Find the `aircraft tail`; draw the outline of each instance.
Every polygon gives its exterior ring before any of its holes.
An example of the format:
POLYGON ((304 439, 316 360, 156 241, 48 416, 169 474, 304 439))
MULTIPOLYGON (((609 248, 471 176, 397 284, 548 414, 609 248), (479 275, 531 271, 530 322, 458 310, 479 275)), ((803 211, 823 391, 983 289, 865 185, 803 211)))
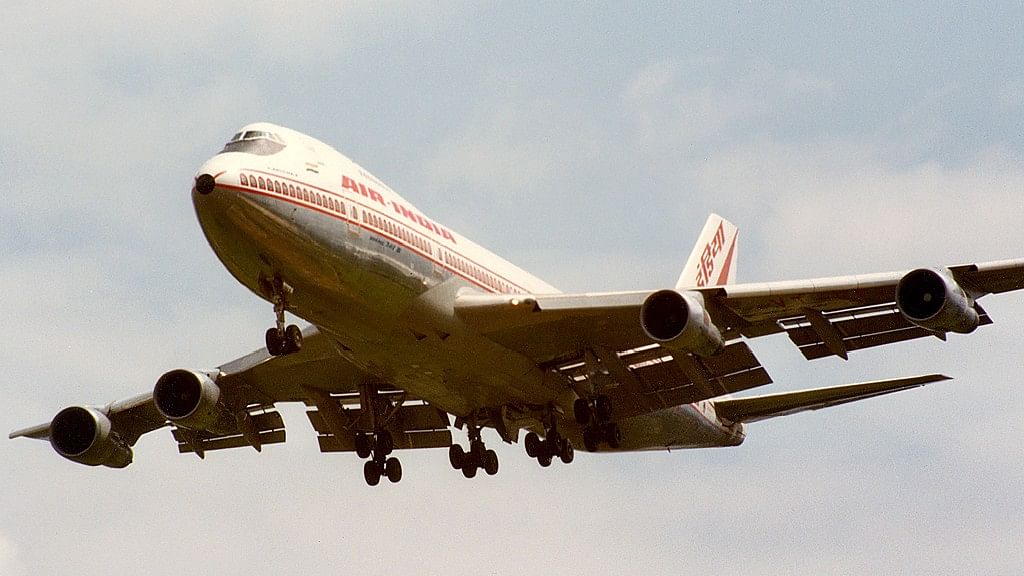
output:
POLYGON ((716 214, 710 214, 702 231, 677 282, 676 289, 732 284, 735 280, 736 270, 736 258, 738 227, 716 214))

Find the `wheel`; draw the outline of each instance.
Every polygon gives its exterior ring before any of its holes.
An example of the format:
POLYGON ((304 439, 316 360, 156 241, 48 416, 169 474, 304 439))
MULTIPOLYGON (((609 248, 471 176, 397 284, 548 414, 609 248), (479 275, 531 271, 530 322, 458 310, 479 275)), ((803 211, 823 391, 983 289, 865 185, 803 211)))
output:
POLYGON ((402 477, 402 467, 399 460, 395 456, 387 459, 385 466, 385 473, 388 479, 392 483, 398 483, 402 477))
POLYGON ((363 459, 368 458, 371 454, 372 449, 370 439, 368 435, 360 433, 356 433, 355 438, 355 448, 358 456, 363 459))
POLYGON ((612 404, 610 398, 605 395, 599 395, 595 401, 595 413, 599 422, 607 422, 611 420, 612 416, 612 404))
POLYGON ((571 443, 565 438, 560 448, 559 457, 563 463, 568 464, 572 462, 574 458, 574 449, 571 443))
POLYGON ((298 326, 294 325, 288 325, 285 331, 284 338, 284 353, 288 354, 300 351, 302 347, 302 333, 298 326))
POLYGON ((538 462, 541 467, 549 467, 551 464, 553 459, 552 455, 548 454, 542 454, 537 457, 538 462))
POLYGON ((462 469, 465 460, 465 452, 461 445, 457 444, 452 444, 449 448, 449 460, 452 468, 457 470, 462 469))
POLYGON ((527 454, 531 457, 537 457, 540 453, 541 442, 539 436, 534 432, 527 433, 524 443, 527 454))
POLYGON ((283 354, 284 350, 284 343, 276 328, 271 328, 266 331, 265 339, 266 347, 269 353, 273 356, 279 356, 283 354))
POLYGON ((477 472, 477 468, 475 464, 471 462, 465 462, 462 468, 463 475, 467 478, 474 478, 477 472))
POLYGON ((610 423, 606 427, 604 431, 606 441, 612 449, 617 449, 621 446, 622 436, 621 431, 618 425, 614 423, 610 423))
POLYGON ((586 428, 583 433, 584 447, 589 452, 596 452, 599 446, 600 441, 598 431, 593 428, 586 428))
POLYGON ((484 455, 483 464, 484 469, 487 474, 493 476, 498 472, 499 464, 497 455, 494 450, 487 450, 484 455))
POLYGON ((379 483, 381 476, 381 471, 377 462, 371 460, 364 463, 364 478, 367 484, 371 486, 375 486, 379 483))
POLYGON ((382 456, 386 456, 392 453, 394 448, 394 443, 393 438, 390 432, 384 429, 383 431, 377 432, 375 436, 375 447, 378 453, 382 456))
POLYGON ((575 419, 578 424, 582 426, 589 424, 592 414, 590 403, 586 399, 580 398, 575 400, 573 406, 575 419))

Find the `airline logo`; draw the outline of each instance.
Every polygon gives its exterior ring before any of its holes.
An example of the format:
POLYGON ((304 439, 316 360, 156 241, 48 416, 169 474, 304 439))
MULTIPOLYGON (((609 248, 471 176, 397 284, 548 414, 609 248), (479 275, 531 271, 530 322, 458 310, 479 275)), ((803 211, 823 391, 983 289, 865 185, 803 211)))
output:
POLYGON ((397 214, 431 232, 453 243, 457 242, 452 232, 428 219, 410 208, 394 200, 386 201, 381 193, 347 176, 342 176, 342 187, 351 191, 383 206, 389 207, 397 214))
MULTIPOLYGON (((696 278, 696 286, 701 287, 706 286, 710 280, 712 275, 715 270, 715 259, 724 247, 725 237, 724 222, 720 222, 715 234, 710 242, 705 245, 702 252, 696 278)), ((719 278, 719 284, 728 274, 729 259, 724 262, 724 277, 719 278)))

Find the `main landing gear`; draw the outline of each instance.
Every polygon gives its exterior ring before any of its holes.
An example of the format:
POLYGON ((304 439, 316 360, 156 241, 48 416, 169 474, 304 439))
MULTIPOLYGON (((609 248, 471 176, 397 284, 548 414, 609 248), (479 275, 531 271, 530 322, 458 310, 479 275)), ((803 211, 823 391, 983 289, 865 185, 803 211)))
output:
POLYGON ((285 311, 287 307, 287 297, 293 293, 293 288, 289 285, 279 276, 275 276, 272 280, 265 281, 264 290, 270 294, 274 307, 276 318, 275 326, 266 331, 266 346, 269 353, 273 356, 280 356, 298 352, 302 346, 302 332, 296 325, 286 325, 285 318, 285 311))
POLYGON ((386 477, 391 483, 398 483, 402 477, 402 467, 400 461, 395 457, 390 456, 395 447, 394 437, 385 427, 390 419, 389 413, 393 407, 389 401, 381 397, 375 385, 371 384, 360 385, 360 404, 368 417, 373 433, 357 432, 354 439, 356 453, 361 458, 369 458, 364 464, 364 479, 369 486, 376 486, 382 477, 386 477))
POLYGON ((526 436, 524 442, 526 452, 531 458, 535 458, 542 467, 549 467, 556 457, 566 464, 572 463, 575 452, 571 442, 559 433, 553 421, 546 429, 543 440, 534 432, 529 432, 526 436))
POLYGON ((470 447, 467 452, 460 444, 452 444, 449 448, 449 460, 453 469, 460 470, 467 479, 475 477, 478 469, 483 469, 487 475, 493 476, 498 472, 499 464, 497 455, 494 450, 486 448, 481 438, 481 428, 474 424, 468 424, 470 447))
POLYGON ((574 415, 577 423, 583 427, 583 436, 585 448, 591 452, 596 451, 602 442, 607 443, 610 448, 617 449, 621 446, 622 436, 619 427, 612 419, 612 404, 607 395, 599 395, 591 399, 579 398, 574 403, 574 415))
POLYGON ((386 477, 392 484, 400 481, 402 477, 402 469, 400 461, 395 457, 389 457, 394 448, 393 436, 386 429, 372 434, 357 433, 355 437, 356 453, 361 458, 369 458, 364 465, 364 479, 369 486, 376 486, 382 477, 386 477))

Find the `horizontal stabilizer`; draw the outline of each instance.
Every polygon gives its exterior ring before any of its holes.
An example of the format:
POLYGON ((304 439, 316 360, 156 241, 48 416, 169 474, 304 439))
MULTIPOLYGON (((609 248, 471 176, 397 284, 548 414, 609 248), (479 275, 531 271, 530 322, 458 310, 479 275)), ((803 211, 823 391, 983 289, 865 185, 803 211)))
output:
POLYGON ((753 422, 800 412, 830 407, 900 391, 951 378, 941 374, 931 374, 919 376, 875 381, 863 383, 742 398, 723 399, 714 401, 715 410, 721 420, 733 423, 753 422))

